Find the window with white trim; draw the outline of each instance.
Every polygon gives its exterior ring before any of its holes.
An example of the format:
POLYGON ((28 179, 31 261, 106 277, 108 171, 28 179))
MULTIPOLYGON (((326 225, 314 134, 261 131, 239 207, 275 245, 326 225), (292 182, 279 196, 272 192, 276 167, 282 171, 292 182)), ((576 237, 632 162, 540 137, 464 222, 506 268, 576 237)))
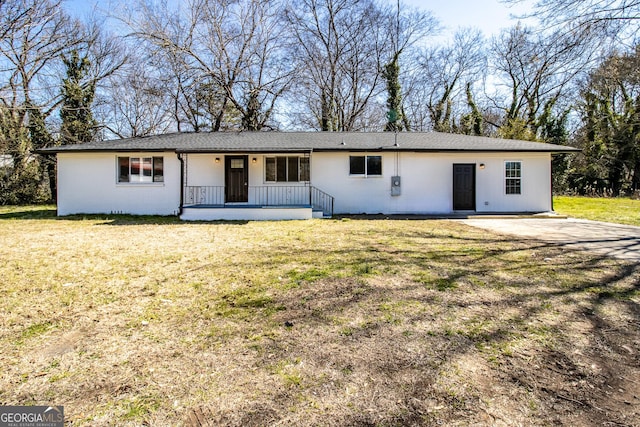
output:
POLYGON ((508 196, 513 194, 517 195, 521 194, 521 177, 522 169, 520 161, 505 161, 505 192, 508 196))
POLYGON ((305 182, 310 181, 310 176, 309 157, 291 156, 276 156, 272 157, 265 157, 265 182, 305 182))
POLYGON ((373 176, 382 176, 382 156, 376 155, 374 156, 349 156, 349 163, 350 167, 349 174, 352 175, 373 176))
POLYGON ((163 172, 163 157, 119 157, 117 158, 118 168, 118 183, 156 183, 164 181, 163 172))

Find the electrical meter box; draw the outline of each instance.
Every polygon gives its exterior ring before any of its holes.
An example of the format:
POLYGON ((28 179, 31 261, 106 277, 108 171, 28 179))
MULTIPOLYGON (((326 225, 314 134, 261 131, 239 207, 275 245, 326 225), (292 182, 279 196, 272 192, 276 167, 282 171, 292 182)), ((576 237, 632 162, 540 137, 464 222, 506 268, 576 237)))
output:
POLYGON ((394 176, 392 177, 391 178, 391 196, 397 196, 401 195, 401 177, 399 176, 394 176))

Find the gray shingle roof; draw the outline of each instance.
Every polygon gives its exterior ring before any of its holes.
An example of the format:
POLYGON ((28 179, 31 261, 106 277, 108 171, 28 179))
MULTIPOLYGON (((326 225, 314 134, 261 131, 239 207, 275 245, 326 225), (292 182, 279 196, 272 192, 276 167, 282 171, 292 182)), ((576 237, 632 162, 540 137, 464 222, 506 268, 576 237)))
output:
POLYGON ((512 140, 433 132, 401 132, 397 134, 385 132, 217 132, 215 133, 179 133, 61 146, 40 150, 39 153, 48 153, 88 151, 99 152, 150 152, 171 151, 187 153, 209 152, 213 153, 234 152, 299 152, 322 151, 417 151, 438 152, 461 151, 486 152, 563 152, 580 151, 572 147, 518 140, 512 140))

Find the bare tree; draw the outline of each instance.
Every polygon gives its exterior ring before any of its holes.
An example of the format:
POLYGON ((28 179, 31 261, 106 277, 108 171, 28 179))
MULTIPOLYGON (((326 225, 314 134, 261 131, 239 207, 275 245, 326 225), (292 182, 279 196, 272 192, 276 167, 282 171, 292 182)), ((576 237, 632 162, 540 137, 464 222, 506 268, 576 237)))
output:
POLYGON ((0 0, 0 23, 0 39, 3 39, 9 35, 16 27, 21 27, 24 23, 24 17, 28 14, 29 10, 28 7, 21 7, 20 3, 10 0, 0 0))
POLYGON ((354 1, 344 0, 297 0, 286 9, 286 17, 296 40, 291 56, 297 60, 298 76, 296 98, 302 98, 310 117, 302 119, 306 124, 324 131, 346 131, 359 129, 358 120, 364 115, 370 101, 383 90, 380 72, 389 35, 384 29, 386 16, 374 2, 369 0, 354 1))
POLYGON ((456 118, 459 114, 460 106, 464 104, 466 83, 482 81, 486 63, 485 41, 480 31, 472 29, 460 29, 455 34, 451 44, 424 49, 420 53, 417 59, 418 66, 413 73, 411 89, 408 94, 410 113, 413 128, 425 130, 429 128, 440 132, 453 132, 456 126, 456 118))
POLYGON ((84 23, 81 36, 81 42, 79 46, 80 53, 89 60, 90 66, 88 73, 90 83, 96 85, 98 89, 109 84, 108 78, 130 61, 131 55, 123 41, 121 36, 112 33, 108 31, 108 27, 104 20, 94 16, 88 21, 84 23))
POLYGON ((111 88, 104 93, 98 110, 100 118, 108 132, 120 138, 144 136, 163 133, 169 130, 174 123, 171 119, 170 112, 171 96, 166 92, 164 83, 143 68, 138 62, 129 65, 125 71, 109 77, 107 85, 111 88))
POLYGON ((265 2, 257 0, 191 0, 185 10, 178 9, 169 13, 166 5, 158 10, 151 2, 141 1, 136 19, 122 18, 133 31, 132 35, 150 44, 154 49, 156 57, 170 58, 174 79, 181 80, 189 69, 193 74, 189 82, 179 81, 176 103, 183 102, 182 110, 194 125, 194 130, 200 130, 199 118, 206 114, 211 120, 210 129, 216 132, 224 127, 225 116, 233 110, 241 117, 240 127, 247 130, 258 130, 268 126, 278 99, 287 88, 291 78, 290 62, 284 60, 284 30, 279 19, 279 3, 275 1, 265 2))
POLYGON ((576 76, 583 72, 585 65, 590 59, 588 44, 576 34, 571 37, 558 33, 546 35, 532 28, 516 25, 493 39, 491 49, 491 66, 492 74, 499 79, 494 92, 490 97, 493 107, 501 112, 501 123, 491 123, 499 129, 501 136, 510 138, 533 139, 537 137, 539 128, 549 120, 554 108, 576 76))
MULTIPOLYGON (((640 0, 539 0, 535 3, 534 12, 530 15, 538 17, 543 26, 547 28, 552 28, 554 32, 561 31, 567 34, 572 33, 580 33, 582 37, 596 36, 592 40, 602 39, 608 36, 620 39, 625 37, 634 38, 638 35, 638 23, 640 19, 640 0)), ((525 0, 502 0, 506 3, 520 3, 525 0)))

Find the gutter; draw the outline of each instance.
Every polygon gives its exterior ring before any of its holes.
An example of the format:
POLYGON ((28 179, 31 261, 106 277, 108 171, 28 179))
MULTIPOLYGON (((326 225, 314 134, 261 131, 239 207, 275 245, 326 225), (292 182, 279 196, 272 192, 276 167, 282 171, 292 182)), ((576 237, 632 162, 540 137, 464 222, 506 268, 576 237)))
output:
POLYGON ((131 152, 174 152, 178 154, 229 154, 236 153, 240 154, 251 153, 301 153, 324 152, 396 152, 400 151, 422 153, 495 153, 499 152, 522 153, 550 153, 555 154, 577 152, 583 151, 574 147, 556 146, 549 144, 536 150, 530 147, 524 148, 512 148, 496 147, 481 149, 477 148, 444 146, 427 148, 415 147, 410 145, 398 146, 393 145, 383 146, 369 146, 361 145, 321 147, 250 147, 194 148, 188 149, 177 147, 117 147, 95 146, 83 149, 79 146, 61 146, 35 150, 32 152, 43 155, 49 155, 61 153, 88 152, 120 152, 124 153, 131 152))

